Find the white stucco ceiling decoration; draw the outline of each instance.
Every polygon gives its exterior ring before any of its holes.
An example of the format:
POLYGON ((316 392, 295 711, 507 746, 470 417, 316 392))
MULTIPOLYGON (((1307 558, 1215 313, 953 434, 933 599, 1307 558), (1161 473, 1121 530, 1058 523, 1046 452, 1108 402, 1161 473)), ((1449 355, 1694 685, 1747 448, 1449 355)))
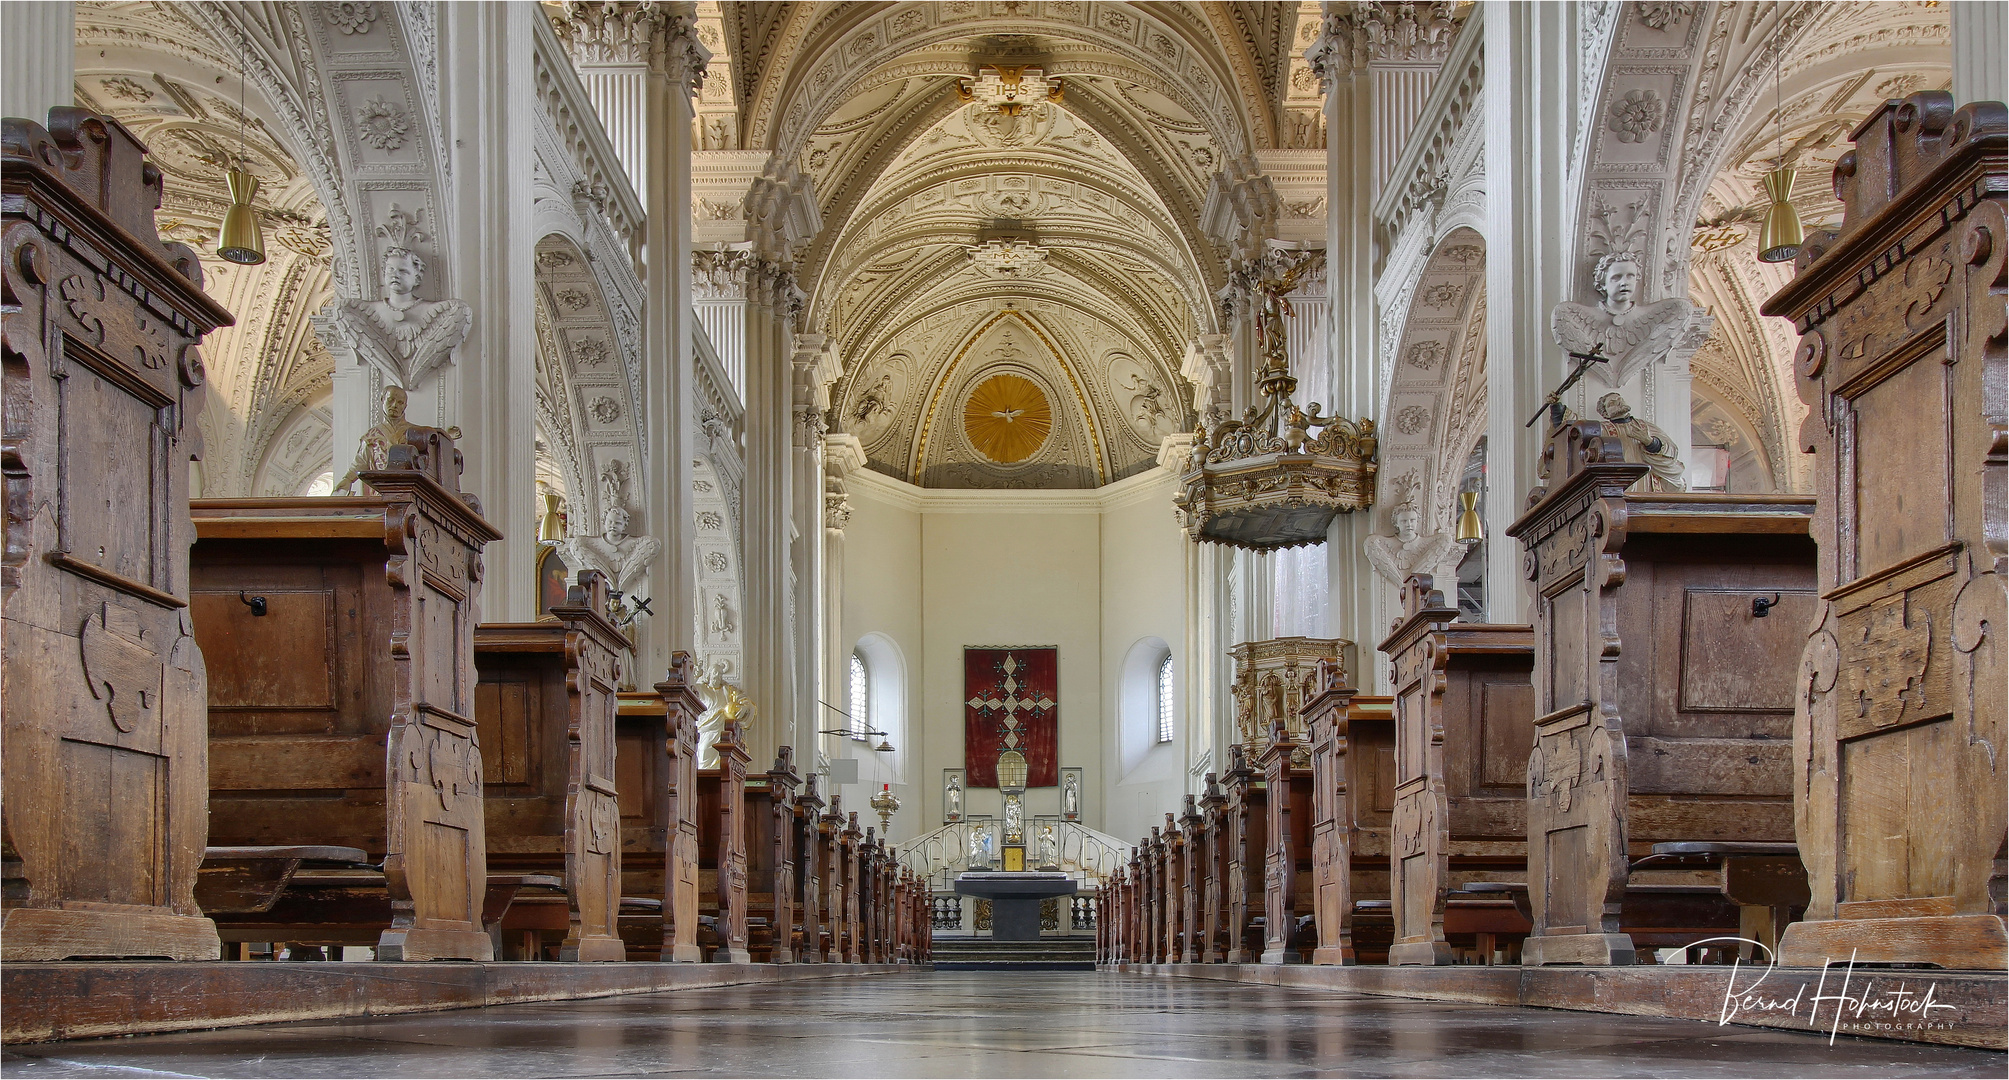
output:
POLYGON ((859 435, 874 469, 927 486, 1095 487, 1152 466, 1162 437, 1191 428, 1190 394, 1175 365, 1207 312, 1205 282, 1186 236, 1141 170, 1067 106, 1041 101, 1010 117, 976 103, 959 107, 915 135, 890 161, 844 224, 816 293, 819 321, 837 342, 848 371, 834 394, 834 428, 859 435), (968 447, 959 420, 968 393, 990 376, 1007 369, 1037 384, 1054 407, 1053 436, 1026 461, 1001 465, 968 447))
POLYGON ((310 318, 333 297, 329 218, 306 172, 273 134, 278 124, 254 80, 247 85, 240 111, 238 63, 174 3, 78 3, 75 87, 78 105, 115 117, 146 145, 163 175, 163 199, 156 221, 162 236, 192 245, 202 257, 206 290, 237 316, 236 324, 211 333, 202 344, 210 400, 197 420, 205 435, 198 493, 213 496, 301 494, 333 462, 327 403, 334 361, 315 335, 310 318), (232 264, 215 255, 216 235, 229 204, 223 172, 241 153, 246 167, 261 182, 256 198, 266 240, 267 262, 256 267, 232 264))
MULTIPOLYGON (((1837 159, 1850 148, 1849 134, 1885 100, 1950 85, 1950 16, 1944 4, 1907 2, 1823 4, 1789 46, 1775 104, 1772 73, 1768 68, 1752 104, 1728 138, 1724 159, 1703 193, 1691 240, 1690 295, 1717 315, 1711 339, 1691 361, 1695 373, 1693 411, 1697 439, 1731 450, 1733 483, 1738 490, 1811 490, 1811 459, 1794 451, 1795 433, 1805 410, 1794 387, 1790 359, 1798 340, 1787 320, 1761 318, 1757 306, 1792 277, 1792 264, 1758 263, 1753 242, 1764 207, 1760 181, 1781 155, 1798 169, 1792 198, 1808 231, 1838 226, 1842 209, 1833 196, 1832 173, 1837 159)), ((1754 20, 1750 37, 1762 42, 1768 25, 1754 20)))

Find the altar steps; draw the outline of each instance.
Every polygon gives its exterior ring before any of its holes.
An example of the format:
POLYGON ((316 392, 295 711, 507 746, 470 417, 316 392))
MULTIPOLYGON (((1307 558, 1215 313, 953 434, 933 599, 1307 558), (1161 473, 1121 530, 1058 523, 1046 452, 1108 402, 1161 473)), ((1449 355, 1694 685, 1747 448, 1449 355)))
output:
POLYGON ((946 936, 938 934, 932 943, 933 965, 936 970, 1094 971, 1095 967, 1095 941, 1091 934, 1045 937, 1035 941, 1002 941, 987 937, 946 936))

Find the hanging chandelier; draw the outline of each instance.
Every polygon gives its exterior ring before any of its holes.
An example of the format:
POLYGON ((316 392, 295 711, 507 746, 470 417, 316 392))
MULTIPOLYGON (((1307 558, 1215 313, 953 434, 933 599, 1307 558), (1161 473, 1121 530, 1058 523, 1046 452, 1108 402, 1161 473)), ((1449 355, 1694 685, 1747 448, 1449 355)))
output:
POLYGON ((1196 431, 1191 465, 1173 502, 1181 524, 1193 542, 1213 542, 1254 551, 1269 551, 1322 542, 1336 516, 1373 505, 1377 443, 1373 421, 1321 416, 1316 402, 1301 410, 1294 401, 1297 380, 1290 374, 1283 319, 1294 314, 1284 297, 1304 274, 1322 265, 1323 253, 1314 253, 1281 274, 1251 271, 1246 284, 1256 304, 1255 329, 1263 360, 1256 384, 1264 404, 1248 406, 1241 419, 1204 424, 1196 431))

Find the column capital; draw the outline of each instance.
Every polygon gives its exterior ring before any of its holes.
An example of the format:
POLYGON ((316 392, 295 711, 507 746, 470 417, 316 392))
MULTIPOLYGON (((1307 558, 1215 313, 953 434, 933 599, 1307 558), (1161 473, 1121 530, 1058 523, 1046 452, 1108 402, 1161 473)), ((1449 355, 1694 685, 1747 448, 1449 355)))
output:
POLYGON ((617 2, 588 2, 572 0, 549 12, 553 27, 576 65, 644 65, 695 95, 703 81, 711 53, 697 38, 697 20, 694 3, 659 0, 621 0, 617 2))
POLYGON ((1321 30, 1303 55, 1327 92, 1335 81, 1348 78, 1372 64, 1439 65, 1447 57, 1456 22, 1453 16, 1456 4, 1442 0, 1422 2, 1384 2, 1369 0, 1344 6, 1328 3, 1321 30))

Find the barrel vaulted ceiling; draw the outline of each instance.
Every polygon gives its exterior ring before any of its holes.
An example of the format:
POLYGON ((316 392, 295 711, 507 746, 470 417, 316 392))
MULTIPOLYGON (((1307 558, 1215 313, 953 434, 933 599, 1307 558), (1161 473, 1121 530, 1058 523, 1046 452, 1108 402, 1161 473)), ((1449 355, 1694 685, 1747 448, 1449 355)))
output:
POLYGON ((1200 229, 1213 175, 1260 151, 1301 146, 1305 121, 1289 116, 1301 16, 1298 5, 1255 3, 1135 4, 995 0, 936 4, 701 4, 729 58, 735 147, 779 153, 812 179, 823 228, 797 255, 798 278, 810 294, 809 327, 834 341, 845 372, 833 390, 832 428, 859 436, 874 470, 929 487, 1096 487, 1152 467, 1164 436, 1193 428, 1191 389, 1177 372, 1189 341, 1216 328, 1213 296, 1225 282, 1226 260, 1200 229), (1002 461, 971 440, 965 407, 991 379, 1006 373, 1032 382, 1051 409, 1052 425, 1038 451, 1021 461, 1002 461), (961 98, 958 87, 986 65, 1035 67, 1062 86, 1062 97, 1011 116, 961 98))

